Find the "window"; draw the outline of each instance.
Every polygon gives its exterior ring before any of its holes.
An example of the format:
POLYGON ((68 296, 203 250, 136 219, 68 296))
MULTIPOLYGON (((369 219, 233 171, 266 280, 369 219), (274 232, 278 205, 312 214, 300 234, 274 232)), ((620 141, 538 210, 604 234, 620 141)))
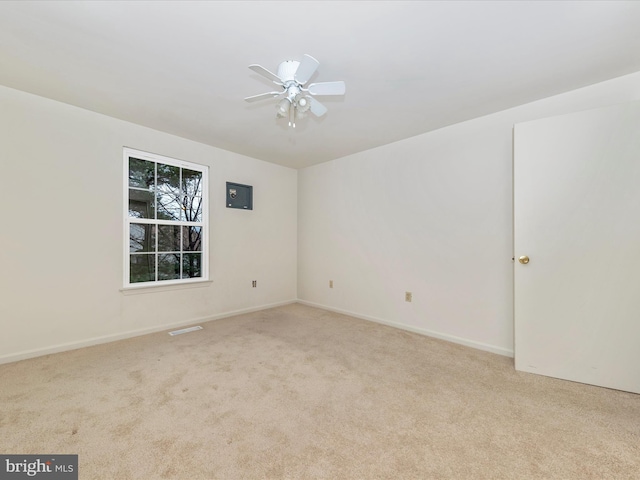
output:
POLYGON ((185 283, 207 280, 208 187, 207 189, 208 167, 125 148, 124 152, 125 186, 125 264, 124 287, 132 287, 185 283))

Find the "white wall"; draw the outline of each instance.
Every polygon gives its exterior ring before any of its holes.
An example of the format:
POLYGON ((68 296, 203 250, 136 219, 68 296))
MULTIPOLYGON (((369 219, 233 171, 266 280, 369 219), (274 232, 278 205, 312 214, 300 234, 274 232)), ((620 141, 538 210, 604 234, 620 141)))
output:
POLYGON ((513 348, 511 161, 513 123, 640 98, 640 72, 299 171, 277 166, 0 86, 0 156, 2 215, 0 234, 0 363, 293 301, 297 297, 304 302, 509 355, 513 348), (210 266, 212 282, 186 288, 168 287, 131 294, 122 292, 122 146, 126 146, 210 166, 210 266), (251 212, 224 208, 224 187, 226 180, 254 185, 255 209, 251 212), (404 303, 404 291, 413 291, 413 303, 404 303), (258 280, 258 289, 250 288, 253 279, 258 280))
POLYGON ((0 150, 2 217, 0 240, 0 363, 166 328, 296 300, 296 218, 297 171, 197 143, 5 87, 0 87, 0 150), (123 145, 210 166, 210 274, 212 282, 188 287, 165 287, 129 293, 122 292, 123 251, 122 158, 123 145), (254 211, 243 211, 224 208, 226 180, 254 186, 254 211), (257 289, 251 289, 251 280, 258 280, 257 289))
POLYGON ((640 72, 445 128, 392 144, 301 170, 298 179, 298 297, 303 302, 420 332, 506 355, 513 355, 512 152, 512 130, 514 123, 607 105, 640 98, 640 72), (413 292, 413 302, 404 302, 405 291, 413 292), (329 280, 334 280, 334 289, 329 288, 329 280))

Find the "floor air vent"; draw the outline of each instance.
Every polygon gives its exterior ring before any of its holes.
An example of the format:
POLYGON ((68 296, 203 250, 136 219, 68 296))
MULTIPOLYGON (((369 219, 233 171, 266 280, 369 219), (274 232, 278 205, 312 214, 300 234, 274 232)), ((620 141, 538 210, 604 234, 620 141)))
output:
POLYGON ((194 331, 201 330, 204 328, 200 326, 193 326, 195 327, 191 327, 173 331, 169 332, 169 335, 174 336, 194 331))

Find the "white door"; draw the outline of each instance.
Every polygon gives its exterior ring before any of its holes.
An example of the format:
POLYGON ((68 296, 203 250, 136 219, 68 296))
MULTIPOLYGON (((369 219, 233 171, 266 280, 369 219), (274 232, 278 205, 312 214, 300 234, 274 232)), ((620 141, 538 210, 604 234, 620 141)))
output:
POLYGON ((640 101, 518 124, 514 127, 514 206, 515 362, 517 370, 633 392, 640 393, 640 101), (519 257, 529 257, 529 263, 520 263, 519 257))

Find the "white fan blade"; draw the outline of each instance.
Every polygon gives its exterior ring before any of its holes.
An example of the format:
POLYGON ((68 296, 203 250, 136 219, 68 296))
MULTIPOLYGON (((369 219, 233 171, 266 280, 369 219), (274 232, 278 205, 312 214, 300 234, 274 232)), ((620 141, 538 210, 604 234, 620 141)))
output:
POLYGON ((248 102, 252 102, 260 100, 271 97, 276 97, 286 92, 283 92, 285 91, 281 92, 270 92, 247 97, 244 100, 248 102))
POLYGON ((313 95, 344 95, 346 90, 346 86, 344 81, 335 81, 333 82, 328 82, 314 83, 309 85, 308 88, 309 93, 313 95))
POLYGON ((315 115, 319 117, 325 114, 328 110, 324 105, 314 98, 313 97, 309 97, 310 105, 310 111, 315 115))
POLYGON ((309 55, 305 54, 302 59, 298 67, 294 76, 295 81, 302 85, 304 85, 311 77, 315 72, 319 65, 319 62, 314 58, 309 55))
POLYGON ((261 75, 277 84, 282 85, 283 81, 275 74, 260 65, 253 64, 248 67, 255 72, 261 75))

